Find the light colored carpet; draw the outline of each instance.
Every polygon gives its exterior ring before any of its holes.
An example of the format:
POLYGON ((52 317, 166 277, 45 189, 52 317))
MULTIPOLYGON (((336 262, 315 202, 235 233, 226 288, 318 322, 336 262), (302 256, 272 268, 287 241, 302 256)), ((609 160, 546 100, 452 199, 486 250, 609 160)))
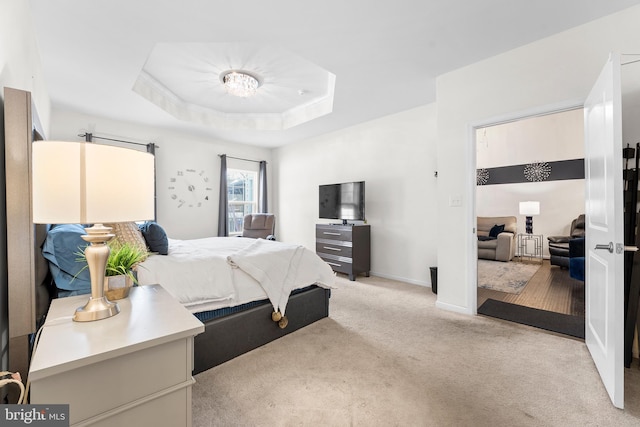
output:
POLYGON ((435 308, 436 296, 427 288, 373 277, 359 278, 355 283, 341 278, 331 297, 330 317, 198 375, 193 390, 193 426, 581 426, 640 426, 640 373, 635 360, 633 369, 626 369, 626 408, 623 412, 612 406, 583 342, 533 328, 480 316, 467 316, 435 308))
POLYGON ((538 270, 542 264, 537 264, 518 262, 513 261, 507 262, 495 261, 479 259, 477 264, 478 276, 478 287, 515 294, 520 294, 528 282, 538 270))

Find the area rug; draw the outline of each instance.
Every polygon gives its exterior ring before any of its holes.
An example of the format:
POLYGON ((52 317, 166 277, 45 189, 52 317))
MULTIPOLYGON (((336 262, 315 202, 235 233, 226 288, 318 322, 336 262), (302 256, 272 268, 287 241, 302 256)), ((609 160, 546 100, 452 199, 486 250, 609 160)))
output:
POLYGON ((479 259, 478 262, 478 287, 509 293, 516 294, 521 293, 527 283, 539 269, 541 265, 511 261, 505 262, 486 260, 479 259))
POLYGON ((531 326, 567 335, 583 339, 585 335, 585 321, 583 316, 575 316, 542 310, 514 304, 504 302, 491 299, 487 299, 478 309, 478 314, 480 314, 531 326))

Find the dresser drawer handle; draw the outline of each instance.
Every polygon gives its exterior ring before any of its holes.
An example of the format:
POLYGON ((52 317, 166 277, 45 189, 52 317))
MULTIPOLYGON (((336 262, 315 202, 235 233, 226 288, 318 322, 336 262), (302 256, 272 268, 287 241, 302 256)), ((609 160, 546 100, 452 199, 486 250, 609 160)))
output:
POLYGON ((339 248, 337 248, 324 246, 323 249, 325 249, 339 252, 342 250, 339 248))
POLYGON ((324 261, 328 264, 334 266, 339 267, 343 266, 340 264, 334 263, 326 261, 324 261))
POLYGON ((336 236, 340 236, 341 234, 342 233, 330 232, 325 232, 327 231, 323 232, 323 234, 336 236))

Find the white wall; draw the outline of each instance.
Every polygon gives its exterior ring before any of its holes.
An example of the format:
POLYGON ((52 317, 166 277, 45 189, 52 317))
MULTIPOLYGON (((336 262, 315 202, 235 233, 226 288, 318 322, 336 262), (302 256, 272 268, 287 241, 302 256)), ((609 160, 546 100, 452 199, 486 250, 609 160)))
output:
POLYGON ((4 86, 27 91, 30 91, 45 133, 48 132, 51 107, 42 72, 38 49, 34 33, 29 2, 22 0, 0 0, 0 97, 4 96, 4 86))
POLYGON ((621 12, 443 75, 437 79, 438 131, 438 162, 441 173, 438 182, 438 204, 439 232, 438 260, 439 264, 438 307, 471 314, 475 312, 475 254, 472 249, 477 242, 472 230, 475 217, 473 196, 475 187, 475 147, 472 143, 473 127, 494 122, 499 118, 522 116, 558 105, 577 105, 583 102, 607 59, 610 52, 640 53, 640 5, 621 12), (462 198, 462 207, 448 206, 450 196, 462 198))
MULTIPOLYGON (((629 144, 630 147, 635 147, 640 141, 640 54, 636 55, 625 55, 622 62, 627 64, 621 68, 622 90, 622 104, 623 126, 623 145, 629 144)), ((636 167, 633 163, 631 167, 636 167)))
POLYGON ((575 159, 584 157, 584 113, 582 108, 539 116, 531 117, 478 129, 476 143, 477 161, 478 167, 489 168, 529 163, 533 161, 555 161, 575 159))
MULTIPOLYGON (((488 168, 524 164, 539 161, 553 162, 562 160, 579 159, 584 158, 584 142, 583 109, 577 109, 541 116, 533 117, 480 129, 476 133, 476 160, 478 168, 488 168)), ((547 241, 548 236, 569 234, 571 221, 584 211, 584 179, 490 185, 476 187, 476 212, 478 216, 505 216, 516 215, 518 224, 518 232, 525 233, 525 216, 519 214, 519 201, 534 200, 540 202, 540 215, 533 217, 534 233, 543 235, 543 256, 549 257, 547 241)))
MULTIPOLYGON (((167 231, 170 237, 184 239, 216 235, 219 173, 219 154, 268 161, 269 209, 277 215, 276 234, 280 241, 299 243, 315 251, 315 223, 328 221, 318 219, 318 184, 366 180, 366 206, 367 222, 372 226, 372 273, 423 285, 430 285, 429 266, 436 266, 436 208, 434 200, 436 192, 435 163, 436 106, 432 104, 376 120, 309 140, 272 150, 220 141, 92 116, 70 111, 54 110, 52 118, 51 139, 82 140, 78 135, 87 131, 97 135, 146 143, 153 142, 158 145, 157 162, 158 221, 167 231), (169 179, 178 168, 191 167, 207 171, 213 183, 215 197, 211 204, 198 209, 177 208, 167 189, 169 179)), ((258 165, 229 159, 228 166, 249 169, 258 165)))
MULTIPOLYGON (((53 113, 50 139, 58 139, 74 141, 84 140, 77 135, 88 131, 98 136, 143 143, 157 143, 156 165, 157 220, 165 229, 169 237, 177 239, 188 239, 217 236, 220 163, 219 154, 254 160, 267 160, 268 182, 272 182, 271 150, 247 145, 226 142, 153 127, 123 122, 56 109, 53 113), (211 199, 200 207, 178 207, 177 201, 171 199, 170 178, 176 176, 176 170, 192 168, 205 173, 213 190, 211 199)), ((251 169, 257 167, 256 163, 228 159, 227 166, 231 168, 251 169)), ((270 194, 268 199, 269 206, 273 207, 270 194)), ((126 173, 126 171, 114 171, 114 173, 126 173)), ((104 142, 96 138, 95 142, 104 142)))
POLYGON ((423 285, 430 284, 428 267, 436 265, 437 229, 435 196, 437 179, 433 176, 436 169, 435 149, 436 125, 436 106, 432 104, 375 120, 305 141, 281 147, 274 152, 275 167, 274 177, 278 193, 275 201, 278 213, 278 236, 280 240, 300 243, 315 251, 315 223, 328 221, 318 219, 318 185, 323 184, 365 180, 366 184, 366 218, 371 227, 371 262, 372 274, 423 285))
MULTIPOLYGON (((0 98, 4 98, 4 87, 10 87, 32 92, 32 97, 40 118, 45 134, 48 130, 50 109, 50 101, 45 87, 31 20, 29 2, 22 0, 0 0, 0 98)), ((6 370, 8 363, 8 337, 7 288, 6 235, 5 225, 1 225, 0 231, 0 370, 6 370)), ((5 212, 4 169, 4 120, 0 120, 0 140, 2 144, 0 148, 1 185, 0 196, 0 223, 5 224, 6 220, 5 212)))

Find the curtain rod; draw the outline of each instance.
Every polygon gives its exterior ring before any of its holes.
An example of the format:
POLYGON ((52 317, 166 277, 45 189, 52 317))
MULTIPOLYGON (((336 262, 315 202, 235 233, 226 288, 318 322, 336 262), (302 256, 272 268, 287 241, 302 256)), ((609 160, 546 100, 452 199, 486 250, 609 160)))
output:
POLYGON ((629 60, 631 61, 621 63, 621 67, 622 66, 633 64, 639 62, 640 62, 640 59, 635 59, 637 60, 629 60))
MULTIPOLYGON (((84 137, 87 142, 91 142, 93 138, 117 142, 125 143, 134 145, 145 146, 149 146, 147 145, 152 144, 154 143, 146 143, 148 144, 123 140, 104 137, 96 136, 91 133, 86 133, 82 134, 78 134, 79 137, 84 137)), ((156 148, 160 148, 158 145, 154 144, 155 146, 156 148)))
MULTIPOLYGON (((262 161, 257 160, 242 158, 237 157, 229 156, 225 154, 219 154, 219 157, 225 156, 228 158, 245 161, 260 163, 262 161)), ((266 164, 266 161, 265 162, 266 164)))

